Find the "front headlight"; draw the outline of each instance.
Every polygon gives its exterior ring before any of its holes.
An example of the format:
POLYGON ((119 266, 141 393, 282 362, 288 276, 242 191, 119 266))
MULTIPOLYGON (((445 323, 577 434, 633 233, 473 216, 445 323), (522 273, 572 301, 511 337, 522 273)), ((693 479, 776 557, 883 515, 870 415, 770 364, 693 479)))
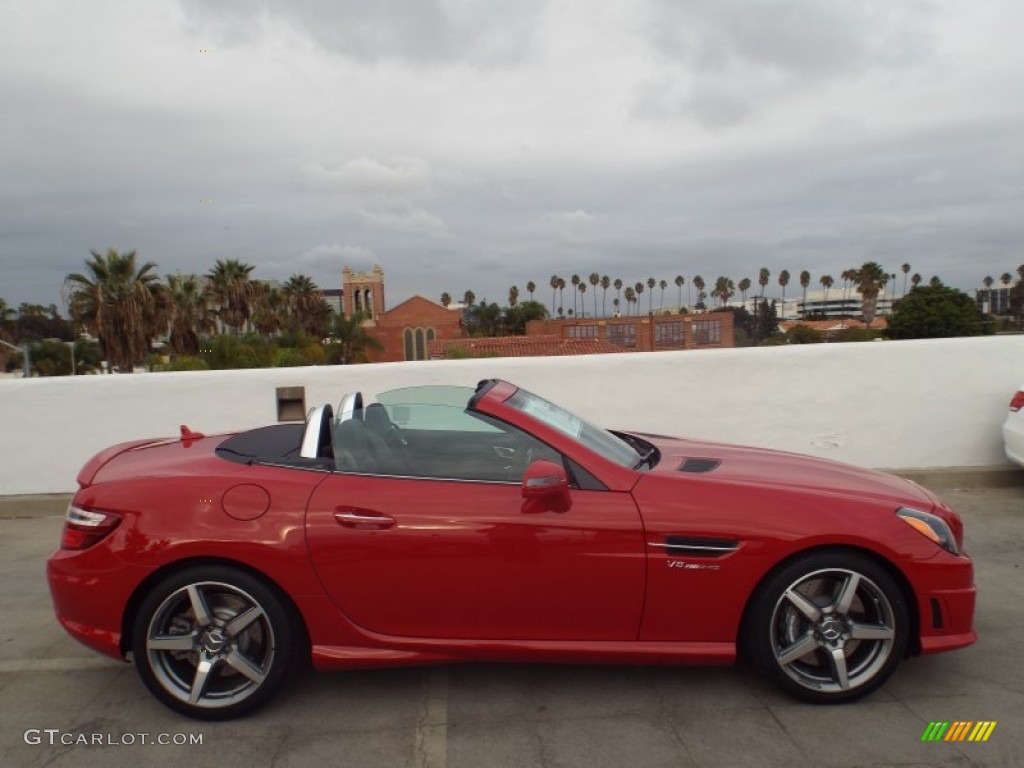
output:
POLYGON ((943 548, 955 555, 959 554, 955 538, 949 526, 942 518, 930 513, 907 507, 902 507, 896 511, 897 516, 913 528, 943 548))

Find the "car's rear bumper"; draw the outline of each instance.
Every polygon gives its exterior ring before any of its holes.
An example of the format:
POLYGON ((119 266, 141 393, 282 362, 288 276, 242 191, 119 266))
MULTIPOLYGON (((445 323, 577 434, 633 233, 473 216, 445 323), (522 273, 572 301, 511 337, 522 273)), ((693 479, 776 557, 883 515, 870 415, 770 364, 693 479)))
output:
POLYGON ((1010 412, 1002 428, 1006 455, 1012 461, 1024 467, 1024 412, 1014 413, 1010 412))
POLYGON ((116 659, 124 659, 121 643, 123 612, 135 587, 148 572, 143 569, 127 565, 106 553, 99 557, 97 550, 106 549, 100 545, 92 549, 79 551, 58 550, 47 560, 47 577, 53 603, 58 621, 71 636, 93 650, 116 659))

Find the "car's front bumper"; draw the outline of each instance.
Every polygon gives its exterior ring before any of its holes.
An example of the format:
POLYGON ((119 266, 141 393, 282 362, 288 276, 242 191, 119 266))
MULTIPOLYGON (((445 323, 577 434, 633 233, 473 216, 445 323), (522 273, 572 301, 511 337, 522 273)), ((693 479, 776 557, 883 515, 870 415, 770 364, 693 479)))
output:
POLYGON ((956 556, 943 552, 917 570, 914 578, 918 609, 920 652, 926 654, 956 649, 973 644, 978 639, 973 627, 973 622, 977 590, 974 584, 973 564, 970 558, 965 555, 956 556))

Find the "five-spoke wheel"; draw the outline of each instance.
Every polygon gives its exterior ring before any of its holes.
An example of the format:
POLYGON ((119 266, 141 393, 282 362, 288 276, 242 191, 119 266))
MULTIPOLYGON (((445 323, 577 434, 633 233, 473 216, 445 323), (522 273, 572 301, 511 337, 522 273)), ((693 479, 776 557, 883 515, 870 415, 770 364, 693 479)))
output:
POLYGON ((289 630, 288 612, 277 595, 259 580, 243 572, 224 567, 192 568, 170 576, 148 595, 141 605, 134 626, 133 649, 136 666, 144 682, 161 701, 178 712, 201 719, 225 719, 245 714, 262 704, 284 680, 295 646, 289 630))
POLYGON ((866 695, 884 683, 905 653, 909 625, 908 612, 902 592, 890 575, 874 561, 860 554, 821 552, 800 557, 771 576, 755 597, 743 629, 748 650, 757 666, 790 693, 802 699, 822 703, 839 703, 866 695))

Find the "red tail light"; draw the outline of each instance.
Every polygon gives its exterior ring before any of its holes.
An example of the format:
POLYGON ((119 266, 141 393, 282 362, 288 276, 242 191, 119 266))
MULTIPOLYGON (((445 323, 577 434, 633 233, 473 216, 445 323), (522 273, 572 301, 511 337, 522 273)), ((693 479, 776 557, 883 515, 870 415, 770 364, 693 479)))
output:
POLYGON ((68 550, 77 550, 86 549, 96 544, 113 531, 121 521, 120 517, 112 513, 95 510, 86 510, 70 504, 65 517, 65 524, 62 535, 61 548, 68 550))
POLYGON ((1012 399, 1009 407, 1011 411, 1018 411, 1022 408, 1024 408, 1024 389, 1016 393, 1012 399))

